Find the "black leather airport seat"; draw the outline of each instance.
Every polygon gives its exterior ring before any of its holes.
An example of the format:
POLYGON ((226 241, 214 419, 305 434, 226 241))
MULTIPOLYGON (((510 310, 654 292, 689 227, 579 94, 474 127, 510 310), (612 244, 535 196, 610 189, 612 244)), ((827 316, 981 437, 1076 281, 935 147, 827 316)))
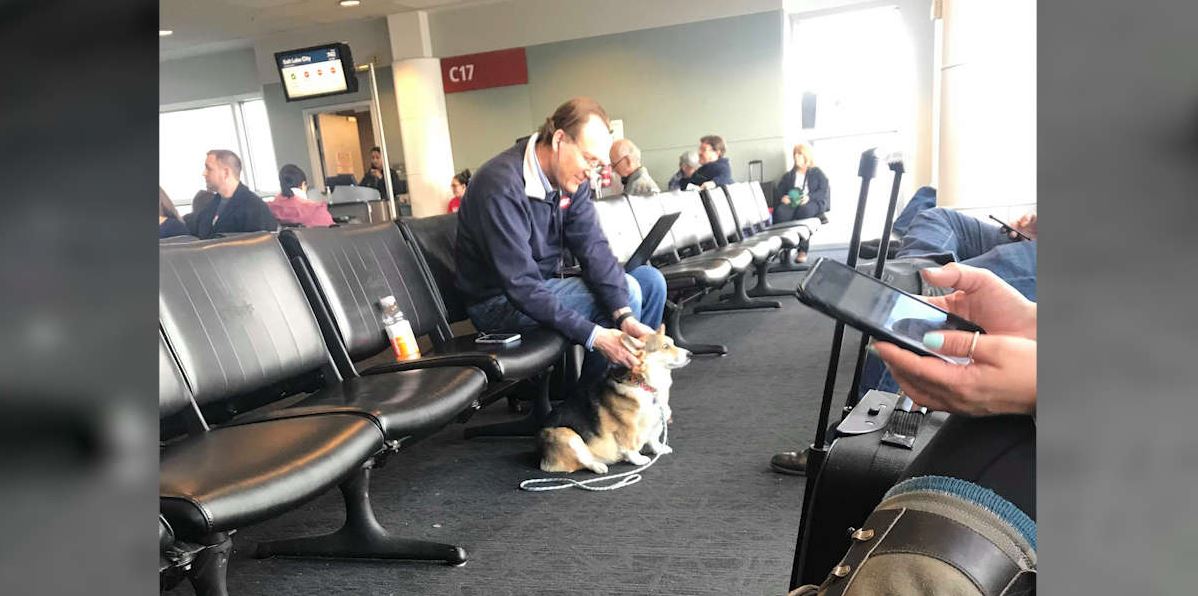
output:
POLYGON ((166 421, 184 418, 186 422, 176 427, 189 429, 175 434, 165 426, 161 438, 166 442, 160 454, 160 571, 166 572, 170 584, 187 575, 198 593, 223 594, 231 531, 278 516, 307 502, 350 477, 384 447, 382 432, 367 419, 353 414, 328 414, 210 429, 198 409, 164 340, 159 336, 160 417, 166 421))
MULTIPOLYGON (((690 342, 683 333, 681 319, 686 304, 725 284, 737 272, 729 258, 701 254, 699 225, 706 227, 706 234, 710 236, 710 228, 698 202, 692 203, 691 214, 686 213, 687 203, 676 193, 661 193, 648 196, 620 196, 595 200, 595 207, 598 220, 618 260, 625 263, 662 214, 676 212, 683 212, 655 251, 651 263, 659 269, 666 281, 667 293, 665 320, 667 331, 677 344, 697 354, 726 354, 726 346, 716 344, 698 344, 690 342), (682 248, 696 256, 681 257, 678 251, 680 239, 688 244, 682 248), (693 218, 694 208, 699 208, 699 219, 693 218)), ((743 269, 752 259, 746 251, 728 251, 729 257, 736 259, 743 269)), ((697 201, 697 193, 688 193, 697 201)))
MULTIPOLYGON (((747 294, 747 278, 751 266, 758 270, 780 251, 782 240, 772 237, 744 238, 740 235, 739 226, 732 211, 723 187, 716 186, 702 191, 701 201, 714 235, 715 240, 721 248, 716 250, 740 250, 748 252, 751 256, 751 260, 742 273, 735 278, 733 291, 720 297, 721 303, 699 305, 693 310, 697 313, 749 309, 774 308, 782 308, 779 301, 755 299, 747 294)), ((716 254, 717 251, 707 251, 707 254, 716 254)))
POLYGON ((804 237, 803 232, 805 228, 793 227, 784 227, 766 230, 769 225, 769 211, 762 212, 758 207, 751 183, 739 182, 724 187, 734 218, 739 224, 742 237, 746 238, 763 236, 779 238, 782 248, 796 248, 804 237))
POLYGON ((727 246, 727 243, 720 243, 700 193, 696 191, 673 191, 669 193, 662 193, 662 204, 671 207, 677 205, 682 214, 675 226, 675 238, 679 247, 679 254, 685 257, 700 256, 722 258, 729 262, 735 275, 742 273, 751 268, 754 256, 751 251, 743 247, 727 246))
MULTIPOLYGON (((803 240, 808 240, 820 227, 829 221, 824 213, 817 217, 776 223, 763 224, 762 229, 768 232, 787 229, 797 230, 803 240)), ((805 263, 797 265, 793 260, 794 248, 784 248, 780 263, 770 267, 769 272, 783 272, 806 271, 810 265, 805 263)), ((754 202, 763 222, 769 222, 771 218, 764 191, 759 183, 755 181, 748 183, 754 196, 754 202)))
MULTIPOLYGON (((755 239, 775 238, 780 244, 782 258, 788 261, 792 258, 789 251, 799 248, 803 240, 809 233, 805 227, 785 227, 768 229, 768 211, 763 218, 762 213, 758 208, 751 183, 742 182, 724 186, 724 190, 734 218, 737 223, 740 235, 744 238, 755 239)), ((775 296, 794 296, 794 291, 774 287, 770 284, 767 273, 771 270, 770 261, 755 261, 757 281, 755 286, 746 292, 750 297, 775 296)))
MULTIPOLYGON (((486 374, 474 367, 448 367, 383 375, 366 382, 343 381, 336 370, 308 301, 279 243, 268 233, 259 233, 190 243, 160 246, 159 312, 161 328, 198 406, 220 430, 247 425, 261 430, 263 421, 299 420, 290 425, 316 424, 304 420, 334 415, 365 420, 384 438, 386 449, 374 455, 376 461, 410 441, 435 432, 469 407, 485 388, 486 374)), ((389 535, 374 519, 367 494, 371 465, 362 465, 341 486, 347 513, 345 526, 333 534, 259 544, 257 555, 402 558, 464 562, 464 551, 455 546, 404 540, 389 535)), ((295 430, 285 441, 303 445, 305 433, 295 430)), ((291 447, 275 446, 284 452, 291 447)))
MULTIPOLYGON (((594 201, 597 217, 617 259, 621 264, 626 263, 660 216, 666 213, 656 195, 638 196, 619 195, 594 201), (632 207, 634 202, 642 206, 642 218, 637 217, 632 207)), ((718 288, 725 283, 732 272, 731 263, 726 259, 715 257, 682 259, 673 252, 673 237, 669 232, 656 249, 654 255, 660 263, 658 267, 667 283, 667 290, 703 288, 718 288)))
POLYGON ((279 236, 310 297, 318 303, 318 319, 326 330, 326 337, 335 336, 339 342, 331 350, 343 377, 369 376, 416 368, 471 366, 485 371, 489 381, 487 393, 479 399, 479 408, 509 391, 515 383, 535 379, 547 392, 549 374, 560 359, 568 343, 559 333, 543 328, 520 330, 522 340, 509 344, 476 344, 477 333, 455 338, 439 291, 418 248, 408 241, 394 222, 321 229, 287 230, 279 236), (433 346, 418 358, 402 362, 386 357, 387 362, 369 365, 391 352, 381 321, 378 299, 391 294, 411 324, 416 337, 428 336, 433 346))

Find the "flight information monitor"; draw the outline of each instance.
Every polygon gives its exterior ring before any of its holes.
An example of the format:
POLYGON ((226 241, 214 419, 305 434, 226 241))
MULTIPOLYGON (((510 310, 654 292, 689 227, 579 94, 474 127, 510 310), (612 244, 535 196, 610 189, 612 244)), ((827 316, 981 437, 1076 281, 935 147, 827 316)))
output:
POLYGON ((344 42, 274 53, 276 62, 287 102, 339 94, 356 92, 358 88, 352 56, 349 46, 344 42))

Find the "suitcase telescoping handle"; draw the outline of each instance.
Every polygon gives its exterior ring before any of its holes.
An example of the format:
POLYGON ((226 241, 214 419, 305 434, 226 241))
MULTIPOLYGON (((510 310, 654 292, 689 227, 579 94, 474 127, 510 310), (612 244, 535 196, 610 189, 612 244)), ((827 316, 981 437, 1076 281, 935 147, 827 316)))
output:
MULTIPOLYGON (((811 500, 816 488, 816 481, 827 454, 827 430, 844 332, 844 324, 836 321, 814 442, 807 451, 806 482, 790 583, 790 589, 798 588, 802 574, 802 561, 806 560, 805 552, 808 547, 808 531, 811 500)), ((862 152, 859 164, 858 175, 861 179, 860 189, 850 242, 847 263, 850 267, 855 267, 859 250, 861 232, 870 184, 876 173, 878 160, 875 147, 862 152)))
MULTIPOLYGON (((884 220, 880 247, 874 269, 874 277, 881 280, 889 252, 883 247, 888 247, 900 189, 901 180, 905 170, 902 155, 896 152, 887 157, 889 169, 893 172, 893 179, 886 216, 884 220)), ((857 405, 862 372, 869 336, 862 333, 855 363, 855 369, 852 381, 843 411, 845 414, 857 405)))

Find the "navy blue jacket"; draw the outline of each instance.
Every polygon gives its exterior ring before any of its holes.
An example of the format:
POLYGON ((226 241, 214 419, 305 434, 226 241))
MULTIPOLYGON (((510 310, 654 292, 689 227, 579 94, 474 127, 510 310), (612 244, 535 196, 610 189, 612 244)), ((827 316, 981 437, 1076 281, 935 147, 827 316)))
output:
POLYGON ((159 239, 177 236, 188 235, 189 231, 185 223, 179 219, 168 216, 166 219, 161 222, 159 228, 160 234, 159 239))
POLYGON ((233 195, 227 199, 218 195, 195 214, 188 224, 191 235, 204 239, 212 238, 218 234, 278 230, 279 224, 264 201, 240 182, 233 195), (227 201, 228 205, 222 211, 221 206, 227 201), (216 217, 219 209, 220 216, 216 217))
POLYGON ((729 160, 725 157, 721 157, 715 161, 710 162, 701 166, 693 173, 689 179, 683 181, 682 188, 686 188, 688 184, 693 184, 699 186, 710 180, 719 185, 725 185, 734 183, 731 173, 731 168, 729 160))
MULTIPOLYGON (((796 180, 798 176, 797 169, 793 168, 784 174, 775 185, 774 196, 776 207, 788 208, 795 211, 791 218, 795 220, 816 217, 830 210, 830 190, 827 176, 817 167, 813 166, 807 169, 805 177, 806 190, 810 201, 801 207, 794 205, 783 205, 780 201, 783 196, 804 181, 800 179, 796 180)), ((775 215, 774 222, 786 221, 789 219, 780 219, 775 215)))
MULTIPOLYGON (((580 263, 584 280, 599 302, 612 311, 628 306, 628 292, 624 274, 598 224, 589 182, 584 182, 570 199, 566 209, 559 206, 559 191, 549 192, 544 200, 527 194, 524 173, 524 156, 529 140, 523 139, 482 165, 472 177, 461 203, 455 254, 458 287, 465 295, 467 304, 474 304, 504 293, 512 305, 543 326, 557 330, 573 342, 585 344, 596 325, 580 313, 561 304, 545 284, 561 267, 564 244, 580 263)), ((534 176, 528 186, 543 187, 539 177, 534 176)))

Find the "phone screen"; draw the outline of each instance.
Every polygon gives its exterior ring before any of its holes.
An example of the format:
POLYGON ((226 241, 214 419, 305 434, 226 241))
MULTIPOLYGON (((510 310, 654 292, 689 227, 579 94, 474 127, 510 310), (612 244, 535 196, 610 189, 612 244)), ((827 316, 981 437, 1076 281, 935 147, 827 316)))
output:
POLYGON ((956 329, 975 330, 970 324, 916 298, 888 286, 837 261, 822 259, 801 284, 805 293, 827 307, 846 314, 852 319, 888 331, 896 339, 927 352, 922 343, 923 334, 933 331, 956 329))
POLYGON ((490 334, 482 334, 475 339, 476 343, 506 343, 518 340, 520 337, 520 333, 494 333, 490 334))

